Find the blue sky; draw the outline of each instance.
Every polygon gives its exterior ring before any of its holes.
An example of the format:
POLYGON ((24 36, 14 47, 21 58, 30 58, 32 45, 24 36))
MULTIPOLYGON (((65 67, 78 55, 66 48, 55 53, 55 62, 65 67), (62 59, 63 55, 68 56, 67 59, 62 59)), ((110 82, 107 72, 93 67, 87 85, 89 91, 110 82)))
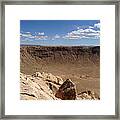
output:
POLYGON ((78 46, 83 45, 87 46, 100 45, 100 21, 98 20, 21 20, 20 23, 20 44, 23 45, 34 45, 53 46, 78 46))

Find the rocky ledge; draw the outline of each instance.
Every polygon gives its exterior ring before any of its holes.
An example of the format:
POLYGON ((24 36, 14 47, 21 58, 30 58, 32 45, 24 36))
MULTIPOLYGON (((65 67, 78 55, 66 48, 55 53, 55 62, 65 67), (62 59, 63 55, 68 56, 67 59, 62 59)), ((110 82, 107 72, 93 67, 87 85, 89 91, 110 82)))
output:
POLYGON ((93 91, 89 90, 80 92, 81 93, 77 93, 76 89, 76 85, 69 79, 68 79, 64 81, 63 80, 61 77, 52 75, 51 73, 43 73, 37 72, 32 75, 26 75, 22 73, 20 73, 20 99, 23 100, 83 100, 81 99, 89 100, 99 100, 99 96, 93 91))

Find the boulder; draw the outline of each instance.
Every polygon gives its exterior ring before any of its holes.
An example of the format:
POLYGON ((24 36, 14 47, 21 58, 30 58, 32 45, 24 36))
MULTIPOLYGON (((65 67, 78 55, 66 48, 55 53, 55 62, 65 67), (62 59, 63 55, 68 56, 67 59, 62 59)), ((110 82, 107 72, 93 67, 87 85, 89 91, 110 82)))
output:
POLYGON ((63 100, 75 100, 76 98, 76 87, 74 83, 69 79, 67 79, 60 87, 58 91, 56 92, 55 97, 59 98, 63 100))

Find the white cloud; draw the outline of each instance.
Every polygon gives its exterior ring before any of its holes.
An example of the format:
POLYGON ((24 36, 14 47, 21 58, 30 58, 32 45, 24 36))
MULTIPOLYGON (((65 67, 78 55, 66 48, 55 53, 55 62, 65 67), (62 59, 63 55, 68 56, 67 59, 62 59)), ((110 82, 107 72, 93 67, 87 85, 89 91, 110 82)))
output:
POLYGON ((30 34, 30 32, 26 32, 24 33, 30 34))
POLYGON ((55 39, 59 39, 60 37, 57 33, 54 37, 55 39))
POLYGON ((70 31, 72 32, 67 33, 67 35, 66 35, 62 38, 69 39, 76 39, 87 38, 91 38, 96 39, 97 37, 97 40, 100 36, 100 32, 99 27, 100 29, 100 23, 96 23, 98 24, 94 24, 93 26, 77 26, 76 30, 70 31))
POLYGON ((99 32, 93 29, 89 28, 82 31, 85 33, 96 33, 99 32))
POLYGON ((61 36, 57 34, 56 35, 51 37, 50 39, 52 40, 59 39, 61 36))
POLYGON ((21 32, 20 36, 23 37, 31 37, 32 35, 31 34, 27 34, 23 33, 23 35, 21 32))
POLYGON ((33 38, 37 39, 44 40, 47 38, 49 37, 47 36, 42 36, 44 35, 40 36, 42 35, 38 35, 33 38))
POLYGON ((44 32, 38 33, 36 34, 38 35, 34 35, 37 33, 35 31, 35 34, 31 34, 30 32, 23 32, 19 34, 21 35, 20 36, 22 40, 34 39, 38 40, 42 39, 41 40, 43 39, 44 41, 47 37, 48 39, 48 36, 44 35, 44 32))
POLYGON ((89 28, 93 29, 94 27, 93 26, 89 26, 89 28))
POLYGON ((93 27, 100 28, 100 23, 98 23, 93 25, 95 26, 93 27))
POLYGON ((79 35, 75 35, 69 34, 65 36, 63 36, 63 38, 68 39, 79 39, 81 37, 79 35))
POLYGON ((77 30, 74 30, 68 33, 67 32, 67 36, 66 34, 63 38, 68 39, 76 39, 87 38, 91 38, 95 39, 100 37, 100 30, 91 29, 95 27, 87 27, 89 28, 79 29, 77 27, 77 30))
POLYGON ((45 35, 45 33, 43 32, 39 32, 38 35, 45 35))

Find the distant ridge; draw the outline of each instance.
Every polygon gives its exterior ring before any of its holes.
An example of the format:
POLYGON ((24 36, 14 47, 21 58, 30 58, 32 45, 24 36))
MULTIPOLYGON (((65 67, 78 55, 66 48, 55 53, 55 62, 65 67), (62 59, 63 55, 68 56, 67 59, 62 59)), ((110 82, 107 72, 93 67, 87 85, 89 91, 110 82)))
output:
MULTIPOLYGON (((100 60, 100 46, 48 46, 50 47, 44 46, 36 46, 30 45, 32 46, 22 46, 20 47, 20 51, 21 67, 24 66, 26 66, 29 62, 29 67, 34 66, 36 66, 36 64, 42 65, 43 64, 48 64, 48 65, 52 63, 58 63, 62 64, 67 63, 65 64, 72 63, 82 65, 95 65, 99 66, 100 60)), ((21 72, 25 72, 24 69, 20 69, 24 71, 21 72)), ((35 72, 34 70, 31 71, 35 72)))
POLYGON ((49 46, 47 45, 38 45, 26 44, 20 44, 20 46, 36 46, 49 47, 100 47, 100 45, 88 45, 90 46, 86 45, 75 45, 71 46, 59 45, 55 45, 57 46, 53 45, 54 46, 50 45, 49 46))

